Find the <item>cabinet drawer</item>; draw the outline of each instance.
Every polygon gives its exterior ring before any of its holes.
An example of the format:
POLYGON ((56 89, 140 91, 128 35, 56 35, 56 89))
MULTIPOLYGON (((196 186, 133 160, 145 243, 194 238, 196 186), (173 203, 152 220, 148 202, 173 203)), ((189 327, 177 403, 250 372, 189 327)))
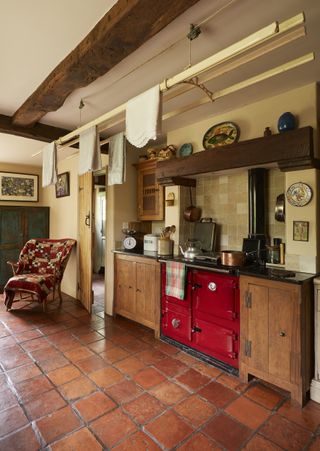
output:
POLYGON ((183 343, 190 344, 191 338, 191 315, 181 313, 167 309, 164 309, 162 315, 161 329, 163 335, 168 336, 178 341, 183 343))
POLYGON ((197 272, 194 272, 193 280, 194 296, 193 309, 203 314, 207 314, 229 320, 236 320, 239 316, 239 285, 237 277, 227 276, 206 272, 197 272))
POLYGON ((238 367, 238 335, 234 330, 223 327, 217 324, 197 319, 195 319, 193 329, 193 339, 198 349, 205 353, 213 356, 235 367, 238 367))

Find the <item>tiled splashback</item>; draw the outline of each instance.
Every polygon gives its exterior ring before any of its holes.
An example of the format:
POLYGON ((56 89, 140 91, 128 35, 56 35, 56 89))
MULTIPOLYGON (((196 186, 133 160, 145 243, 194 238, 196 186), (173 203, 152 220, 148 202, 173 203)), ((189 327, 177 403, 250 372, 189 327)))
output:
MULTIPOLYGON (((242 247, 242 239, 248 235, 248 171, 244 171, 229 175, 207 175, 198 178, 196 190, 193 189, 193 197, 196 205, 202 208, 202 217, 210 217, 218 224, 217 231, 217 249, 231 249, 240 250, 242 247)), ((274 211, 277 196, 285 191, 285 175, 278 170, 272 168, 268 173, 268 212, 267 212, 269 235, 271 240, 275 237, 285 240, 285 227, 284 223, 277 222, 274 218, 274 211)), ((193 236, 193 223, 188 222, 183 219, 183 213, 184 207, 190 205, 189 188, 181 187, 180 234, 179 241, 183 243, 188 238, 193 236)))

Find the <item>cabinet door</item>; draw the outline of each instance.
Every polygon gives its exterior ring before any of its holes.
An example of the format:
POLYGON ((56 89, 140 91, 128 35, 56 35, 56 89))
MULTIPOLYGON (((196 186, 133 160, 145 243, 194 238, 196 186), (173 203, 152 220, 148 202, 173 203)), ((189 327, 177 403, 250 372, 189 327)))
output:
POLYGON ((155 162, 148 162, 145 164, 140 164, 138 171, 138 220, 164 220, 164 203, 163 199, 164 195, 164 188, 156 183, 155 162))
POLYGON ((26 221, 25 228, 26 240, 33 238, 48 238, 49 234, 49 207, 43 207, 39 208, 37 207, 35 208, 26 209, 25 212, 26 221))
POLYGON ((116 313, 122 314, 127 317, 134 319, 133 317, 136 312, 136 303, 135 288, 136 284, 135 275, 135 262, 118 259, 116 261, 116 304, 116 313))
POLYGON ((146 325, 150 324, 150 327, 154 327, 155 319, 155 307, 156 297, 158 300, 158 295, 155 290, 156 270, 156 266, 152 264, 138 263, 136 265, 136 319, 137 322, 142 322, 146 325))

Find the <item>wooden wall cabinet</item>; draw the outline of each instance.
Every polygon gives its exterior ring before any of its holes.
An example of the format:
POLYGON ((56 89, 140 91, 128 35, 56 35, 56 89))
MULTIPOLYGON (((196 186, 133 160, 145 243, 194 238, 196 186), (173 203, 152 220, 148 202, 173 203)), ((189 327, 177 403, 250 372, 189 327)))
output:
POLYGON ((143 162, 136 165, 138 172, 138 185, 137 189, 138 207, 138 220, 164 220, 164 187, 158 184, 156 178, 156 160, 148 160, 150 161, 143 162))
POLYGON ((135 321, 155 330, 155 336, 159 338, 160 322, 160 263, 154 259, 128 255, 124 254, 115 254, 115 304, 114 309, 115 313, 135 321))
POLYGON ((7 206, 0 206, 0 290, 2 291, 5 284, 12 275, 12 270, 6 262, 9 261, 17 261, 20 252, 26 241, 32 238, 49 238, 49 207, 7 206))
POLYGON ((311 282, 300 285, 262 279, 253 277, 241 276, 240 281, 241 304, 240 309, 241 326, 240 331, 240 378, 247 382, 250 374, 291 392, 291 397, 302 405, 306 402, 306 394, 309 389, 313 372, 312 353, 312 340, 313 335, 311 282))

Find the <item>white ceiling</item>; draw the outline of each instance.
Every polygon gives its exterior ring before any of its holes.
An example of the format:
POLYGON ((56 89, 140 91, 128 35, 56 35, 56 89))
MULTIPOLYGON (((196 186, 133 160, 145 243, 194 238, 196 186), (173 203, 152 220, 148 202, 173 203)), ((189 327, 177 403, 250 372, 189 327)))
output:
MULTIPOLYGON (((87 87, 75 91, 60 109, 45 116, 42 123, 73 129, 80 125, 79 103, 82 97, 86 106, 82 109, 81 123, 85 123, 110 110, 150 87, 183 70, 188 64, 188 50, 189 42, 186 37, 190 23, 201 24, 202 34, 192 42, 192 63, 198 62, 274 21, 283 21, 301 12, 305 12, 307 36, 300 39, 231 73, 208 84, 212 90, 226 87, 312 51, 315 51, 315 61, 261 83, 233 94, 220 99, 214 103, 176 117, 165 124, 165 129, 171 129, 200 119, 206 115, 214 115, 289 89, 320 80, 320 40, 319 36, 320 10, 320 0, 204 0, 200 1, 106 74, 87 87)), ((0 113, 11 116, 52 70, 89 32, 99 20, 116 1, 94 0, 87 2, 75 0, 48 2, 41 0, 30 0, 26 2, 12 0, 1 6, 0 26, 1 60, 0 83, 0 113)), ((30 157, 44 146, 41 142, 0 134, 0 163, 15 163, 41 165, 40 157, 30 157)), ((194 99, 198 96, 203 97, 203 93, 198 89, 187 98, 194 99)), ((180 102, 170 101, 170 109, 180 102)))

